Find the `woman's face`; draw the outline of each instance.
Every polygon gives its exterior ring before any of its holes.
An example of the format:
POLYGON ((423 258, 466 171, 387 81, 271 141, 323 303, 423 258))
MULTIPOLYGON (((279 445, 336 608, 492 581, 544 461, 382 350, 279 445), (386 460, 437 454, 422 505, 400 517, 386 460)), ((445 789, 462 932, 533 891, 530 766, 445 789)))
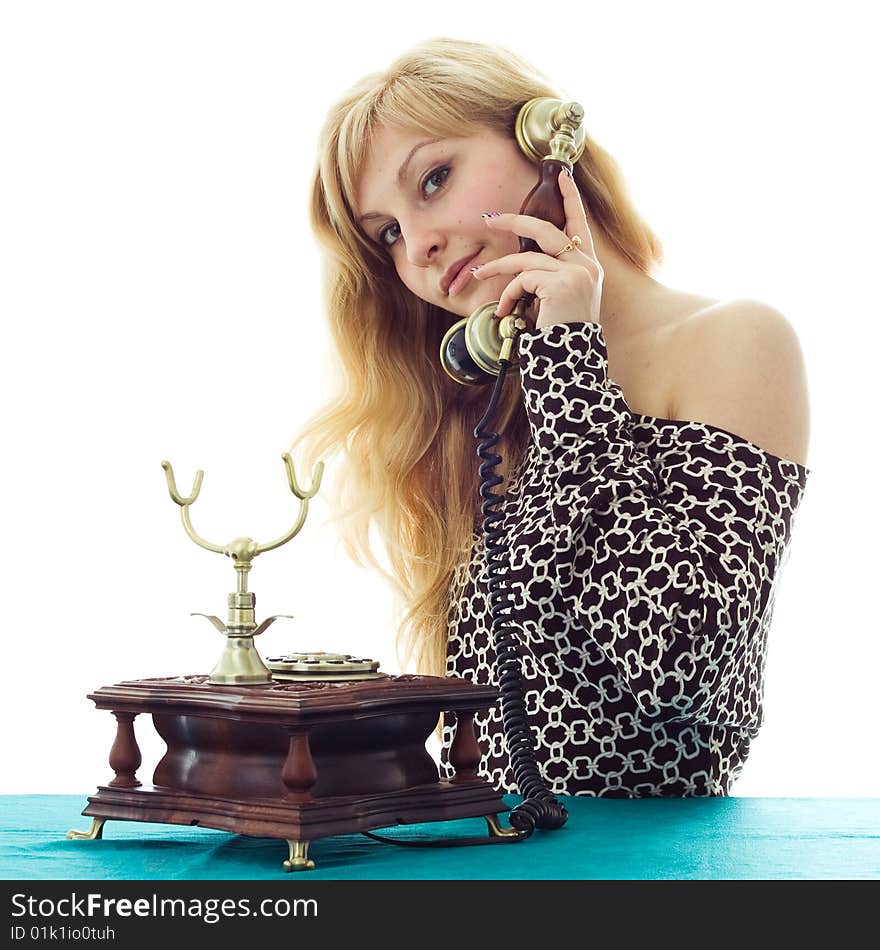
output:
POLYGON ((381 126, 368 156, 358 185, 355 212, 366 235, 388 254, 403 284, 421 299, 461 316, 467 316, 484 303, 497 300, 512 277, 503 274, 480 281, 470 278, 468 269, 475 263, 484 263, 520 250, 516 234, 490 229, 480 216, 486 211, 517 212, 537 181, 537 168, 522 153, 514 140, 488 129, 466 137, 437 139, 421 132, 381 126), (469 276, 462 287, 458 281, 446 286, 463 263, 462 277, 469 276))

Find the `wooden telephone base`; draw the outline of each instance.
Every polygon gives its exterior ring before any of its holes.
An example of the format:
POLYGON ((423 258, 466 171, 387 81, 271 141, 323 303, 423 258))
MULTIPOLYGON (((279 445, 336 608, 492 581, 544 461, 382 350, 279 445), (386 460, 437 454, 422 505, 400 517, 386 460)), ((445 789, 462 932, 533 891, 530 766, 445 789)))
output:
POLYGON ((309 843, 318 838, 398 825, 485 816, 491 835, 517 834, 500 828, 495 815, 509 810, 498 791, 476 775, 481 756, 472 725, 475 710, 492 705, 500 695, 494 687, 478 686, 460 678, 405 675, 365 681, 277 682, 254 686, 213 685, 202 675, 125 681, 89 694, 98 709, 111 711, 118 722, 109 762, 116 776, 91 797, 82 814, 93 818, 90 832, 69 832, 68 838, 98 839, 107 819, 197 825, 247 835, 285 839, 291 849, 285 870, 307 870, 315 867, 307 852, 309 843), (141 712, 149 715, 168 749, 153 773, 153 785, 142 785, 135 775, 142 761, 132 723, 141 712), (449 754, 455 777, 443 781, 425 745, 443 710, 456 712, 457 729, 449 754))

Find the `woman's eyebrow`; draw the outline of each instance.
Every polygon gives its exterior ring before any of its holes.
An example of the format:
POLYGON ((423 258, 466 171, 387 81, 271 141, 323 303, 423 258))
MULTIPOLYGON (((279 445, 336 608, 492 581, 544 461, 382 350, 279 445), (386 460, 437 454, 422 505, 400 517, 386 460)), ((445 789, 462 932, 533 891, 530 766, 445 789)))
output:
MULTIPOLYGON (((404 183, 408 174, 409 165, 416 152, 423 147, 433 144, 441 140, 443 136, 439 136, 432 139, 426 140, 416 144, 409 152, 400 167, 397 174, 397 181, 398 187, 401 187, 404 183)), ((366 220, 383 217, 381 214, 374 212, 367 212, 358 218, 359 224, 366 220)))

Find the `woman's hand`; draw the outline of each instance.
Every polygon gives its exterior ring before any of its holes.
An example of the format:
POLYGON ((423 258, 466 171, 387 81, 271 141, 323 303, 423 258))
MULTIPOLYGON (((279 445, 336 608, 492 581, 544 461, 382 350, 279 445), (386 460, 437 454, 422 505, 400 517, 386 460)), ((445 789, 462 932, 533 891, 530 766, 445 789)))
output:
POLYGON ((489 227, 506 229, 535 241, 543 252, 529 252, 507 255, 482 265, 473 273, 477 279, 500 274, 513 274, 513 278, 502 293, 496 313, 500 319, 511 311, 516 301, 526 293, 536 294, 537 318, 535 324, 536 330, 557 323, 584 322, 599 323, 601 294, 604 271, 596 256, 592 237, 580 194, 572 178, 563 170, 558 176, 566 220, 564 233, 550 222, 531 216, 509 213, 484 219, 489 227), (581 237, 582 244, 554 258, 575 236, 581 237))

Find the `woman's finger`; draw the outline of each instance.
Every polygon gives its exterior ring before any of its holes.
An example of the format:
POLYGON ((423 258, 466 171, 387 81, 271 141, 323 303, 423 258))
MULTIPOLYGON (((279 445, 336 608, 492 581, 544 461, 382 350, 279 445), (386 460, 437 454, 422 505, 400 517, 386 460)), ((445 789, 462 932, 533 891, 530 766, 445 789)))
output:
POLYGON ((564 233, 549 221, 532 216, 513 213, 502 213, 492 217, 484 216, 484 221, 491 227, 514 231, 515 234, 533 239, 546 253, 555 253, 559 247, 564 246, 564 233))
POLYGON ((495 313, 499 319, 507 315, 512 309, 516 301, 520 299, 525 293, 531 293, 538 297, 534 272, 518 273, 507 285, 499 298, 495 313), (525 286, 528 281, 529 289, 525 286))
POLYGON ((549 254, 531 251, 533 252, 523 252, 507 255, 477 266, 472 270, 475 276, 479 278, 505 273, 517 274, 527 269, 551 271, 559 271, 564 267, 564 263, 549 254))
POLYGON ((588 223, 587 217, 580 192, 573 179, 563 170, 558 177, 560 191, 563 197, 566 222, 566 232, 569 237, 577 235, 581 237, 582 243, 579 249, 592 258, 597 259, 592 236, 588 223))

